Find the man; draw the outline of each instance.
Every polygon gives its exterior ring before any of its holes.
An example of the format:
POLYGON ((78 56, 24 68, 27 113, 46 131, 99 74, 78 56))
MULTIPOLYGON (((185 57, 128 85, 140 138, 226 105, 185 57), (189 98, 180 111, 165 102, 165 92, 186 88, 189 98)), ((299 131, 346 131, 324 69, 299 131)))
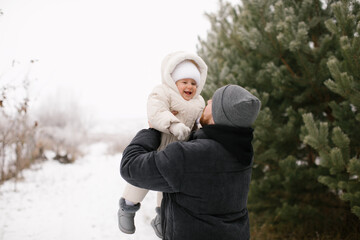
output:
POLYGON ((258 99, 242 87, 235 85, 227 85, 217 90, 205 108, 200 121, 202 128, 192 134, 188 142, 177 142, 170 144, 162 151, 156 151, 160 143, 160 133, 153 129, 141 130, 124 151, 121 163, 121 175, 128 182, 139 187, 163 192, 164 194, 161 206, 161 216, 157 216, 157 220, 161 219, 162 235, 165 240, 215 240, 250 239, 249 220, 246 206, 250 180, 253 157, 252 143, 253 131, 251 126, 257 117, 261 104, 258 99))

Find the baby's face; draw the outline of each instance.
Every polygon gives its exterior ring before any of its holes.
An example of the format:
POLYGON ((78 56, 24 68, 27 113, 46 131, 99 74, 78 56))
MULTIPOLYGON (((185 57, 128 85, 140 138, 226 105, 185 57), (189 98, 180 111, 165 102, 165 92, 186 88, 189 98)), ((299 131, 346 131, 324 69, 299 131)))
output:
POLYGON ((186 100, 188 101, 192 99, 196 93, 197 85, 195 80, 189 78, 187 79, 182 79, 177 81, 176 84, 177 87, 181 96, 186 100))

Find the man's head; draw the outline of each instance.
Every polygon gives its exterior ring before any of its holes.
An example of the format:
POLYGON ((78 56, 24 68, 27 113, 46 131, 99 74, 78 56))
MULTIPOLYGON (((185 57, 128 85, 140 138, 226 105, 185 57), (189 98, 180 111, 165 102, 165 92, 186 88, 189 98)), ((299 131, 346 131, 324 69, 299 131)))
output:
POLYGON ((250 127, 256 119, 260 110, 261 104, 260 100, 243 88, 237 85, 227 85, 216 90, 212 98, 204 110, 203 114, 200 120, 201 126, 212 124, 217 124, 230 126, 237 127, 250 127))
POLYGON ((203 111, 202 115, 200 119, 200 123, 202 126, 214 124, 214 122, 212 114, 212 100, 208 100, 207 103, 207 105, 203 111))

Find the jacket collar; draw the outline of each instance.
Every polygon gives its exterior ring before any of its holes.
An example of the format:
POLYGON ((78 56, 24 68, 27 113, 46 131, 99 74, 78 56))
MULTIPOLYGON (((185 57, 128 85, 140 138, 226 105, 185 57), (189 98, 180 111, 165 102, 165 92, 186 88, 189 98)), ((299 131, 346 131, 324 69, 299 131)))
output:
POLYGON ((214 140, 219 143, 228 151, 235 157, 245 165, 250 165, 252 161, 253 155, 252 141, 253 137, 253 129, 249 127, 249 128, 234 127, 222 125, 215 124, 205 126, 197 131, 192 135, 191 134, 190 140, 195 139, 205 139, 209 138, 214 140))

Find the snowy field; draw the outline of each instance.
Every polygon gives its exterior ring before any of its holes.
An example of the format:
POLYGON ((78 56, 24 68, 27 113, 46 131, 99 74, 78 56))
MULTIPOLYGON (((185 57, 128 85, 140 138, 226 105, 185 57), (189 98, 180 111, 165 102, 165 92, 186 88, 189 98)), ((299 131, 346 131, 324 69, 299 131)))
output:
POLYGON ((0 240, 92 240, 116 240, 159 240, 150 225, 150 221, 155 215, 156 196, 155 192, 150 192, 142 203, 142 207, 137 214, 135 220, 137 229, 134 235, 124 234, 118 230, 117 221, 118 200, 126 183, 120 176, 119 167, 121 155, 106 155, 106 145, 102 144, 92 145, 89 154, 72 164, 65 165, 53 160, 47 161, 41 164, 36 164, 30 169, 23 172, 23 179, 17 182, 9 181, 0 186, 0 240))

